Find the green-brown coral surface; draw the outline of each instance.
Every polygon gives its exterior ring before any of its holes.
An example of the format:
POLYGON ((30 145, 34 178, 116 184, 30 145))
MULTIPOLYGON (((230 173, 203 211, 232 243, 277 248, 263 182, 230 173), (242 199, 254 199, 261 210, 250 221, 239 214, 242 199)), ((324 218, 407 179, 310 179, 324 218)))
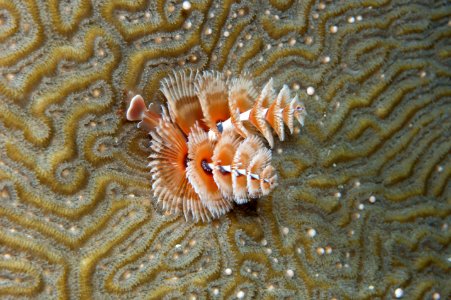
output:
POLYGON ((451 6, 448 1, 410 0, 320 1, 271 0, 261 1, 191 1, 191 9, 183 10, 181 1, 0 0, 0 298, 77 299, 159 299, 163 298, 220 299, 240 298, 247 299, 391 299, 396 295, 408 299, 449 299, 451 254, 449 225, 451 218, 451 117, 451 6), (273 76, 276 88, 288 83, 306 104, 308 115, 305 126, 274 148, 274 162, 280 176, 280 185, 270 196, 238 208, 213 223, 192 224, 179 217, 159 215, 152 204, 147 163, 149 138, 125 120, 124 110, 132 94, 141 93, 150 102, 164 101, 158 90, 160 80, 174 70, 185 68, 219 70, 233 76, 247 71, 260 86, 273 76))

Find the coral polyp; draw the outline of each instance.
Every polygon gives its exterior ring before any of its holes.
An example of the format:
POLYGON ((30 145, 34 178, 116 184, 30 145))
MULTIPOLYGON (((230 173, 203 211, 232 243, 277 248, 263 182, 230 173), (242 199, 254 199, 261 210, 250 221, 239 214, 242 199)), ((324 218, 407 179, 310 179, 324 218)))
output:
POLYGON ((245 76, 228 79, 220 72, 209 72, 179 71, 162 80, 161 90, 167 101, 167 108, 163 105, 157 113, 153 106, 148 109, 141 95, 134 96, 127 111, 127 120, 140 122, 137 126, 148 132, 152 139, 150 161, 149 165, 152 178, 153 195, 159 205, 169 214, 183 214, 186 220, 207 221, 225 214, 233 207, 233 203, 242 204, 270 193, 277 185, 277 175, 271 163, 271 150, 267 149, 259 135, 263 136, 272 148, 274 144, 272 129, 276 133, 280 140, 284 140, 284 123, 292 133, 294 117, 303 125, 306 113, 304 105, 297 96, 290 98, 290 89, 285 85, 276 95, 271 78, 258 95, 251 80, 245 76))

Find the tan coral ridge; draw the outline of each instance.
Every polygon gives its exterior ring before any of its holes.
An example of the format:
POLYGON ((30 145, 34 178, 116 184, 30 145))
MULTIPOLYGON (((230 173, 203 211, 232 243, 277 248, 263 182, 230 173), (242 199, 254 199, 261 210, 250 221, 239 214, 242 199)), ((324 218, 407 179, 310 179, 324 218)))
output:
POLYGON ((293 117, 303 125, 306 112, 304 106, 296 96, 290 99, 290 89, 285 85, 277 95, 273 90, 271 78, 258 95, 251 80, 246 76, 227 80, 223 73, 206 71, 202 73, 191 71, 181 71, 169 76, 162 81, 161 90, 168 102, 168 108, 162 106, 159 113, 151 106, 147 108, 143 98, 137 94, 131 101, 127 113, 127 119, 131 121, 141 121, 137 126, 149 132, 152 139, 149 168, 152 175, 152 187, 155 199, 167 213, 178 215, 183 212, 186 220, 207 221, 219 217, 231 210, 233 202, 242 204, 270 193, 278 183, 275 168, 271 165, 271 150, 266 148, 263 142, 257 134, 263 135, 272 149, 274 142, 271 128, 275 131, 280 140, 284 140, 284 123, 293 133, 293 117))

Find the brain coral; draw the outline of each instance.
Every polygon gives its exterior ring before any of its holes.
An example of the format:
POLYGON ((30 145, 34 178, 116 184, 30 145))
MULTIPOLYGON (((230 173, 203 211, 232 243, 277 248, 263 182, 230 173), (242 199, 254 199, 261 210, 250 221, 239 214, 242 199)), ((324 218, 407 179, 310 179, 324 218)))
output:
POLYGON ((0 0, 0 298, 77 299, 233 299, 388 299, 398 297, 409 299, 449 299, 451 184, 451 113, 451 8, 447 0, 297 1, 293 0, 237 1, 196 0, 183 7, 182 1, 113 1, 0 0), (148 137, 125 120, 125 109, 131 96, 137 93, 154 102, 165 101, 158 90, 160 80, 170 72, 184 68, 217 70, 230 74, 249 73, 260 86, 272 77, 277 90, 285 83, 298 92, 309 113, 303 128, 281 145, 276 142, 273 158, 280 184, 271 195, 235 210, 215 222, 194 224, 179 217, 160 215, 152 205, 148 168, 148 137))

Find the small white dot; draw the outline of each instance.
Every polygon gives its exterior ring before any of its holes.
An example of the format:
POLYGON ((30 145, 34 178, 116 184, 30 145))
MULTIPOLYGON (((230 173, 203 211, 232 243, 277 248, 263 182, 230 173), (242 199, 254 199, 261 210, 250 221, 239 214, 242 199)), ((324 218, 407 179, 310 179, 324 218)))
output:
POLYGON ((225 31, 224 34, 225 37, 227 37, 231 34, 230 33, 229 31, 225 31))
POLYGON ((282 230, 282 232, 285 236, 286 235, 289 233, 289 228, 288 227, 284 227, 282 230))
POLYGON ((287 276, 291 278, 294 276, 294 271, 290 269, 289 268, 286 272, 287 276))
POLYGON ((307 94, 309 95, 313 95, 315 93, 315 89, 313 87, 309 86, 307 89, 307 94))
POLYGON ((370 204, 371 203, 375 203, 376 201, 376 197, 374 196, 370 196, 369 199, 370 204))
POLYGON ((271 254, 272 252, 273 251, 269 248, 266 249, 267 254, 271 254))
POLYGON ((374 286, 372 285, 371 285, 367 288, 370 290, 374 290, 374 286))
POLYGON ((354 23, 355 22, 355 18, 353 17, 349 17, 348 19, 348 23, 354 23))
POLYGON ((328 246, 325 247, 325 251, 327 254, 331 254, 332 252, 332 247, 328 246))
POLYGON ((443 170, 443 166, 438 166, 437 168, 437 172, 442 172, 443 170))
POLYGON ((335 195, 336 198, 341 198, 342 194, 340 192, 336 192, 335 195))
POLYGON ((404 293, 402 289, 401 288, 397 288, 394 293, 394 294, 396 298, 400 298, 403 297, 404 293))
POLYGON ((225 274, 227 275, 231 275, 232 274, 232 270, 230 268, 226 268, 225 270, 225 274))
POLYGON ((338 31, 338 27, 334 25, 335 26, 331 26, 330 28, 330 32, 332 33, 336 33, 338 31))
POLYGON ((212 29, 211 28, 207 28, 205 31, 206 36, 207 35, 210 35, 212 33, 212 29))
POLYGON ((220 289, 217 288, 213 289, 213 293, 214 295, 218 295, 219 294, 219 290, 220 289))
POLYGON ((246 294, 242 291, 239 291, 237 294, 237 298, 242 299, 245 295, 246 294))
POLYGON ((362 19, 363 19, 361 15, 359 15, 356 17, 357 21, 362 21, 362 19))
POLYGON ((186 21, 184 24, 184 28, 186 29, 190 29, 192 26, 192 22, 190 21, 186 21))
POLYGON ((309 229, 307 233, 309 237, 314 237, 316 234, 316 230, 312 228, 310 229, 309 229))
POLYGON ((319 255, 323 255, 325 252, 324 248, 320 247, 319 246, 316 250, 317 254, 319 255))
POLYGON ((358 207, 359 210, 363 210, 364 208, 364 204, 359 204, 358 207))
POLYGON ((436 300, 440 300, 441 299, 441 295, 439 293, 435 292, 432 296, 433 299, 436 300))
POLYGON ((325 56, 322 61, 323 63, 327 63, 330 62, 330 57, 329 56, 325 56))
POLYGON ((183 1, 182 6, 183 10, 190 10, 191 8, 191 3, 188 1, 183 1))
POLYGON ((267 241, 268 240, 264 239, 261 241, 261 245, 266 246, 267 245, 267 241))

